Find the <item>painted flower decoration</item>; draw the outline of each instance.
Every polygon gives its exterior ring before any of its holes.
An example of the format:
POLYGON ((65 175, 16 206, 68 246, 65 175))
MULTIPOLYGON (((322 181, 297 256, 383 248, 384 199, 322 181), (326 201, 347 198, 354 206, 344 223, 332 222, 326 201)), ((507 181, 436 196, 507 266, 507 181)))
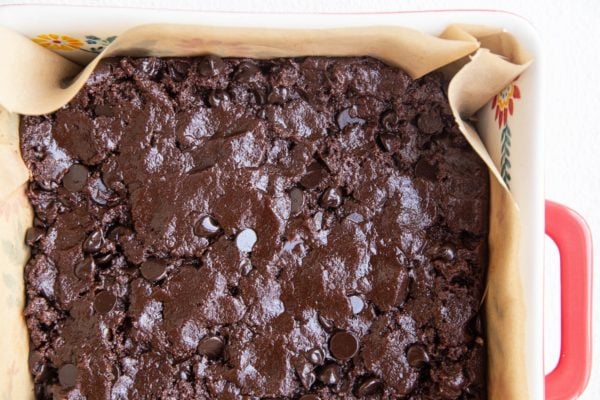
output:
POLYGON ((494 119, 498 121, 498 127, 501 131, 500 140, 501 140, 500 159, 500 172, 503 179, 510 190, 510 183, 512 178, 510 173, 511 165, 510 159, 512 134, 508 122, 508 117, 513 115, 514 107, 514 100, 521 98, 521 91, 514 81, 506 87, 497 95, 493 99, 491 103, 491 109, 495 111, 494 119))
POLYGON ((87 50, 94 53, 100 53, 116 39, 116 36, 110 36, 103 39, 97 36, 91 35, 87 35, 85 38, 86 43, 91 46, 87 50))
POLYGON ((495 107, 495 120, 497 120, 500 128, 508 122, 508 116, 513 114, 514 106, 514 99, 520 99, 521 95, 519 87, 515 83, 511 83, 497 95, 493 99, 491 104, 491 108, 494 109, 495 107))
POLYGON ((34 42, 47 48, 55 50, 67 51, 71 51, 79 49, 85 44, 78 39, 66 35, 52 34, 41 34, 34 38, 33 39, 34 42))

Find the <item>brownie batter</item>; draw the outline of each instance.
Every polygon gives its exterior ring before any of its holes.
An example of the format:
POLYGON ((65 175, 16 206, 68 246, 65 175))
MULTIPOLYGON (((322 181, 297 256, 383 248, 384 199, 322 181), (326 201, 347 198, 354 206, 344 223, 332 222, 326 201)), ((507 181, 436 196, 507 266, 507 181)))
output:
POLYGON ((202 58, 125 58, 104 60, 73 101, 50 115, 22 117, 21 138, 23 156, 33 175, 27 192, 37 216, 25 239, 33 251, 26 268, 27 304, 25 313, 31 340, 30 364, 37 399, 359 399, 485 399, 485 349, 480 315, 487 259, 489 172, 461 135, 449 108, 442 76, 435 73, 414 81, 402 71, 371 58, 226 59, 202 58))

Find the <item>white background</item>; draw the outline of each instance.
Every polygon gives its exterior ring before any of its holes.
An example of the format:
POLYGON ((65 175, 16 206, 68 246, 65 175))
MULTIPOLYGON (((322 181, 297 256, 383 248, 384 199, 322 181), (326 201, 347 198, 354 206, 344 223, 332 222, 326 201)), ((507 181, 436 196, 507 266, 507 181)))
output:
MULTIPOLYGON (((343 12, 387 11, 441 9, 499 9, 513 12, 527 18, 536 28, 542 38, 545 74, 544 90, 545 102, 543 113, 545 122, 546 148, 545 174, 546 180, 546 197, 570 206, 583 215, 596 235, 594 242, 596 249, 600 249, 600 212, 596 201, 600 196, 600 130, 598 119, 600 112, 600 0, 558 1, 492 0, 482 1, 414 0, 394 1, 340 0, 318 1, 252 0, 208 0, 204 1, 182 0, 90 0, 20 1, 0 0, 0 4, 56 4, 158 7, 227 11, 320 11, 343 12)), ((550 249, 547 260, 546 297, 546 367, 549 371, 557 361, 559 336, 559 310, 557 257, 550 249)), ((596 317, 594 323, 594 367, 588 389, 581 398, 587 400, 600 399, 600 319, 596 317)), ((595 273, 595 316, 600 308, 599 291, 600 273, 595 273)))

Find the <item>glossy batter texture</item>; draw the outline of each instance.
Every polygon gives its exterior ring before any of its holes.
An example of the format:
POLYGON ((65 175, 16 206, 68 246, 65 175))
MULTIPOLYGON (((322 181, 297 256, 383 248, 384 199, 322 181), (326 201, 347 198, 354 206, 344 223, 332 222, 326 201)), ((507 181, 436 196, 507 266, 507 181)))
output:
POLYGON ((442 76, 435 73, 414 81, 404 72, 371 58, 227 59, 204 57, 187 59, 127 58, 104 60, 75 99, 51 115, 21 118, 22 154, 33 175, 27 192, 36 213, 35 226, 26 234, 33 253, 26 268, 27 306, 25 312, 31 340, 30 364, 38 399, 338 399, 342 398, 485 399, 485 350, 480 313, 487 261, 488 171, 458 130, 449 108, 442 76))

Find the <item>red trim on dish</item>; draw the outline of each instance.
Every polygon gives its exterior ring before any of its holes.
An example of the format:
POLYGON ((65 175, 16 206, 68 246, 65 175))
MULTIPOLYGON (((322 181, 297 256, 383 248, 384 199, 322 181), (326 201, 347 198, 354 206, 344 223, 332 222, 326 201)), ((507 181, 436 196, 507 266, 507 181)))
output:
POLYGON ((590 230, 583 218, 569 208, 550 201, 546 201, 545 215, 546 219, 546 233, 557 245, 560 255, 561 293, 561 349, 558 363, 554 370, 545 377, 546 388, 545 393, 546 400, 568 400, 577 398, 585 389, 589 380, 591 368, 592 342, 592 242, 590 230))

